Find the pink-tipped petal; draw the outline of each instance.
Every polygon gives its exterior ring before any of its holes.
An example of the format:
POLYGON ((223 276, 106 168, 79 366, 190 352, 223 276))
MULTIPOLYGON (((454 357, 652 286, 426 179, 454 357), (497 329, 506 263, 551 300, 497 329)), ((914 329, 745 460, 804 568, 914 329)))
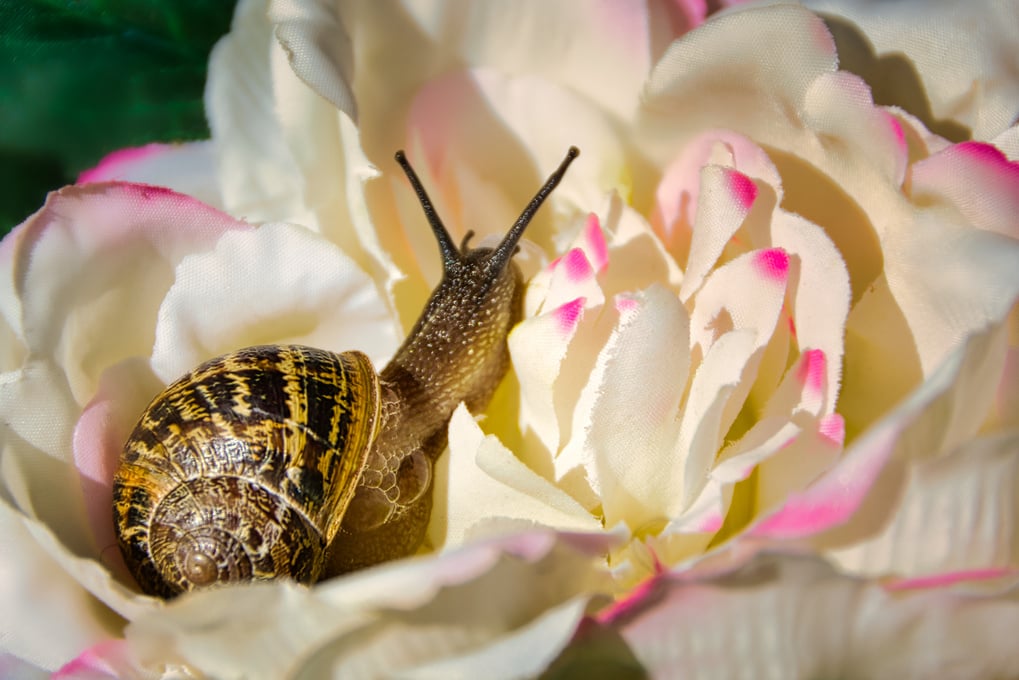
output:
POLYGON ((557 321, 561 332, 566 335, 572 335, 582 317, 585 302, 585 298, 581 297, 564 304, 553 311, 553 315, 557 321))
POLYGON ((853 515, 873 486, 875 481, 891 455, 897 433, 892 430, 887 430, 872 438, 867 447, 862 447, 851 453, 832 470, 804 492, 790 494, 782 507, 756 524, 749 532, 752 536, 779 538, 794 538, 808 536, 841 525, 853 515))
POLYGON ((823 392, 826 375, 826 358, 824 352, 816 349, 805 351, 798 370, 798 379, 812 395, 820 396, 823 392))
POLYGON ((840 447, 844 445, 845 437, 845 420, 839 413, 832 413, 822 417, 819 424, 819 431, 832 443, 840 447))
POLYGON ((936 201, 951 205, 967 220, 979 228, 997 232, 1015 238, 1019 238, 1019 221, 1015 220, 1019 212, 1019 162, 1011 162, 1000 150, 987 143, 970 141, 957 144, 915 164, 912 170, 913 200, 925 203, 936 201))
POLYGON ((789 258, 785 251, 781 249, 776 248, 759 252, 755 256, 754 262, 761 277, 773 281, 784 284, 788 277, 789 265, 789 258))
POLYGON ((94 645, 64 665, 51 676, 52 680, 120 680, 127 678, 144 677, 134 661, 131 648, 125 639, 112 639, 94 645))
POLYGON ((747 175, 734 171, 730 171, 729 175, 730 187, 733 195, 745 210, 749 211, 757 197, 757 188, 753 181, 747 175))
POLYGON ((559 260, 559 266, 562 267, 570 281, 577 283, 583 282, 590 278, 594 275, 594 271, 583 250, 574 247, 559 260))
POLYGON ((588 253, 597 271, 601 272, 607 267, 609 259, 607 246, 598 216, 594 213, 590 213, 587 219, 584 234, 588 253))
POLYGON ((78 184, 107 181, 123 181, 128 178, 132 166, 141 162, 163 154, 172 148, 170 144, 152 143, 143 146, 124 148, 110 153, 103 157, 96 166, 80 173, 77 180, 78 184))

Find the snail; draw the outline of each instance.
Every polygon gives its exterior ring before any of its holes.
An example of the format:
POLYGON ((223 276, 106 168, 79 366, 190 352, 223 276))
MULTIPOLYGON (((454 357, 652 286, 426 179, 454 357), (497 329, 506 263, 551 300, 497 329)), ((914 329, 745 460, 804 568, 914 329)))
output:
POLYGON ((476 413, 485 407, 508 368, 507 334, 522 315, 522 276, 512 259, 524 229, 580 152, 573 146, 496 248, 469 248, 470 231, 457 248, 402 151, 395 155, 419 199, 439 246, 444 273, 409 335, 380 375, 361 351, 335 353, 299 345, 267 345, 244 348, 209 360, 168 386, 150 402, 126 443, 113 483, 113 514, 118 543, 127 565, 143 592, 166 598, 194 589, 235 582, 287 578, 305 584, 413 553, 422 545, 432 506, 432 467, 447 445, 447 423, 460 402, 476 413))

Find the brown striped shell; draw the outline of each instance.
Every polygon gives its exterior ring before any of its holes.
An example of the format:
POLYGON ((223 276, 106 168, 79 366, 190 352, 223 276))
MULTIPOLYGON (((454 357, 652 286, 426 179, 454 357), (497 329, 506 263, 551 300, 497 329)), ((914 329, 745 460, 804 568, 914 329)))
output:
POLYGON ((213 583, 287 577, 309 584, 319 577, 326 548, 336 534, 381 423, 379 378, 367 357, 359 352, 333 353, 304 346, 256 346, 210 360, 171 385, 152 402, 130 437, 114 481, 114 518, 128 565, 145 591, 165 597, 213 583))

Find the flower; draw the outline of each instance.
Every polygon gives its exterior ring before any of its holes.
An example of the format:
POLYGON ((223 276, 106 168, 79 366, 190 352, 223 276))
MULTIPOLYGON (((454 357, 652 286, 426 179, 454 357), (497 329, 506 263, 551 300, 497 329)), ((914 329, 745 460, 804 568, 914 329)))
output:
MULTIPOLYGON (((0 559, 9 665, 58 669, 65 676, 353 674, 567 676, 589 664, 702 678, 758 666, 783 677, 837 674, 924 676, 951 665, 962 676, 1003 674, 1017 662, 1009 639, 1017 577, 1017 348, 1019 141, 1012 79, 986 77, 967 88, 943 80, 919 34, 907 42, 930 108, 876 104, 870 82, 837 66, 840 57, 880 59, 895 21, 828 3, 829 23, 799 5, 750 5, 710 17, 698 3, 511 4, 272 2, 252 1, 238 6, 234 27, 213 53, 207 99, 213 141, 197 145, 145 148, 113 157, 50 200, 0 245, 2 327, 2 536, 15 549, 0 559), (120 445, 150 395, 204 358, 257 341, 298 341, 334 350, 361 348, 381 365, 415 317, 440 270, 413 195, 387 158, 405 147, 456 240, 472 227, 482 240, 505 230, 543 177, 573 143, 584 152, 533 224, 520 260, 529 273, 524 320, 509 337, 513 371, 482 419, 460 407, 449 424, 450 450, 439 465, 429 537, 436 553, 305 588, 281 582, 194 593, 165 604, 137 594, 113 547, 109 484, 120 445), (955 141, 939 133, 947 115, 971 132, 955 141)), ((1008 71, 975 43, 959 44, 957 62, 1008 71)), ((992 1, 976 23, 991 29, 1002 15, 992 1)), ((941 29, 953 16, 946 9, 929 19, 941 29)))

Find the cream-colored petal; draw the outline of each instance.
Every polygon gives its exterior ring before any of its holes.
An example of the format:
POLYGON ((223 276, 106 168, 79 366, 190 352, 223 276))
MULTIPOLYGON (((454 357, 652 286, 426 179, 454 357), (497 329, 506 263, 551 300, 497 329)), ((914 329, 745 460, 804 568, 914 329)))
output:
POLYGON ((63 368, 77 403, 84 404, 94 391, 103 368, 128 356, 149 354, 158 308, 173 278, 173 269, 185 255, 208 250, 225 232, 248 229, 246 225, 187 196, 165 189, 143 185, 101 183, 68 187, 50 195, 45 207, 26 221, 14 260, 15 289, 21 300, 25 341, 35 357, 50 357, 63 368))
POLYGON ((675 473, 678 460, 668 445, 676 437, 676 420, 689 368, 689 355, 686 344, 689 333, 687 314, 676 297, 659 285, 618 300, 619 322, 601 353, 576 406, 571 438, 556 461, 557 477, 582 466, 592 487, 601 498, 607 527, 623 521, 634 530, 647 522, 667 517, 683 478, 675 473))
POLYGON ((508 344, 516 378, 520 385, 521 426, 531 429, 549 452, 556 453, 560 446, 560 421, 562 414, 558 412, 555 386, 559 381, 564 359, 582 321, 586 299, 581 297, 570 301, 541 315, 526 319, 516 326, 508 337, 508 344))
POLYGON ((897 234, 886 240, 885 269, 890 289, 910 328, 924 375, 929 375, 966 336, 1003 317, 1019 296, 1019 241, 996 234, 945 221, 937 214, 921 213, 908 233, 897 234))
POLYGON ((751 7, 718 16, 674 42, 655 66, 646 85, 638 124, 648 154, 663 165, 703 130, 723 128, 745 135, 759 144, 781 143, 783 148, 796 141, 802 122, 798 117, 807 89, 818 76, 836 71, 835 45, 820 19, 804 8, 789 3, 751 7), (784 45, 782 50, 772 49, 777 44, 784 45))
POLYGON ((722 573, 664 574, 598 617, 604 629, 617 632, 653 678, 854 677, 881 678, 926 677, 997 677, 1009 674, 1019 661, 1010 630, 1019 623, 1019 608, 1008 598, 966 598, 936 591, 906 594, 885 592, 880 585, 842 575, 818 558, 764 553, 722 573))
POLYGON ((74 427, 72 446, 74 467, 77 473, 89 529, 87 535, 92 537, 94 546, 91 556, 124 583, 130 585, 134 583, 118 547, 113 524, 113 478, 124 450, 125 443, 151 399, 166 386, 153 372, 146 357, 134 357, 109 367, 102 375, 97 392, 93 398, 84 408, 74 427))
POLYGON ((276 107, 273 61, 282 50, 275 40, 265 14, 268 0, 243 0, 236 5, 231 31, 219 41, 210 54, 205 100, 219 171, 219 182, 226 211, 255 222, 288 220, 310 225, 310 212, 301 200, 302 182, 295 161, 286 147, 276 107))
POLYGON ((753 330, 740 329, 725 333, 715 342, 693 374, 687 398, 681 414, 678 434, 672 449, 673 460, 677 462, 670 475, 682 480, 682 493, 673 495, 669 500, 667 517, 675 517, 689 507, 700 494, 725 436, 749 391, 761 353, 756 346, 753 330))
POLYGON ((601 522, 560 489, 525 466, 492 435, 485 435, 462 404, 454 413, 449 425, 449 452, 440 462, 435 484, 433 517, 429 529, 429 536, 434 546, 461 546, 469 536, 485 533, 485 525, 490 520, 518 520, 523 523, 569 530, 598 532, 602 527, 601 522))
POLYGON ((795 341, 801 352, 816 350, 822 352, 825 361, 824 396, 826 412, 834 411, 840 393, 847 317, 850 311, 851 283, 844 259, 826 233, 819 227, 796 215, 776 210, 771 225, 772 245, 781 248, 798 262, 796 285, 792 292, 792 321, 795 332, 795 341))
POLYGON ((774 329, 785 298, 791 263, 788 254, 779 248, 746 253, 714 271, 695 298, 690 320, 691 352, 702 355, 709 351, 714 343, 731 330, 748 330, 755 335, 755 350, 766 345, 774 329))
POLYGON ((26 349, 22 324, 22 314, 21 301, 16 291, 13 262, 20 247, 20 242, 27 230, 24 224, 15 228, 0 241, 0 275, 0 372, 14 370, 24 362, 26 349))
POLYGON ((330 2, 309 2, 299 3, 288 0, 274 0, 269 7, 269 18, 275 27, 275 35, 283 46, 295 72, 322 96, 356 121, 358 117, 357 103, 351 90, 354 67, 353 52, 351 41, 337 10, 330 2))
POLYGON ((80 173, 77 184, 114 181, 141 183, 165 187, 193 197, 208 205, 222 209, 224 205, 220 191, 216 151, 212 141, 189 142, 191 143, 169 144, 153 143, 139 147, 124 148, 111 153, 101 159, 97 166, 80 173))
MULTIPOLYGON (((4 632, 3 649, 33 664, 55 671, 86 648, 118 634, 123 621, 89 592, 94 584, 105 577, 94 562, 71 557, 46 528, 0 501, 0 533, 3 537, 3 548, 0 552, 0 627, 4 632)), ((116 596, 125 601, 124 592, 116 596)))
POLYGON ((841 67, 859 74, 866 79, 882 103, 898 105, 922 117, 929 127, 945 136, 958 138, 972 131, 973 138, 987 140, 1014 123, 1019 113, 1019 81, 1015 78, 1014 37, 1019 31, 1019 19, 1010 0, 983 0, 962 5, 949 1, 928 2, 923 0, 889 3, 859 3, 840 0, 809 0, 806 5, 827 15, 838 45, 841 67))
POLYGON ((206 359, 237 348, 256 344, 295 342, 334 351, 360 349, 381 365, 397 348, 397 330, 371 279, 334 245, 310 231, 293 225, 271 224, 251 232, 226 235, 213 251, 184 259, 175 272, 175 280, 160 309, 152 362, 155 371, 167 384, 206 359))
POLYGON ((693 223, 689 254, 680 295, 682 300, 688 301, 700 288, 709 274, 717 264, 727 244, 733 238, 747 216, 757 196, 757 189, 752 180, 742 173, 720 166, 710 165, 701 168, 697 200, 696 216, 693 223))
POLYGON ((829 553, 842 568, 866 575, 896 575, 912 578, 957 571, 1019 568, 1019 435, 1013 432, 966 442, 944 457, 915 463, 907 468, 902 496, 890 521, 875 534, 829 553))
POLYGON ((397 8, 369 3, 338 3, 327 0, 304 4, 281 0, 272 3, 271 14, 298 74, 342 110, 352 113, 355 107, 361 127, 390 126, 398 110, 385 114, 383 101, 396 102, 416 85, 450 69, 451 64, 469 63, 492 66, 510 74, 539 74, 551 80, 564 82, 607 109, 625 118, 633 109, 652 55, 648 7, 642 2, 599 2, 578 12, 573 5, 553 6, 537 1, 489 5, 453 2, 403 3, 397 8), (381 69, 389 73, 385 87, 362 76, 381 69), (385 61, 367 61, 366 54, 385 54, 385 61), (428 60, 419 57, 430 52, 428 60))
POLYGON ((444 680, 455 677, 467 678, 482 677, 508 680, 525 677, 538 677, 565 647, 575 633, 583 616, 590 605, 590 596, 582 595, 548 611, 520 628, 475 651, 436 662, 424 664, 406 671, 400 675, 408 679, 433 680, 444 680))
MULTIPOLYGON (((127 629, 127 639, 145 662, 184 661, 213 678, 239 674, 252 679, 287 677, 389 677, 420 665, 481 650, 505 635, 521 634, 547 612, 588 594, 602 592, 607 583, 596 567, 598 553, 607 549, 607 538, 561 535, 546 531, 535 531, 473 544, 441 555, 397 562, 322 583, 311 589, 283 583, 250 585, 188 594, 173 601, 156 614, 136 619, 127 629)), ((565 642, 574 618, 551 615, 552 632, 565 642)))

